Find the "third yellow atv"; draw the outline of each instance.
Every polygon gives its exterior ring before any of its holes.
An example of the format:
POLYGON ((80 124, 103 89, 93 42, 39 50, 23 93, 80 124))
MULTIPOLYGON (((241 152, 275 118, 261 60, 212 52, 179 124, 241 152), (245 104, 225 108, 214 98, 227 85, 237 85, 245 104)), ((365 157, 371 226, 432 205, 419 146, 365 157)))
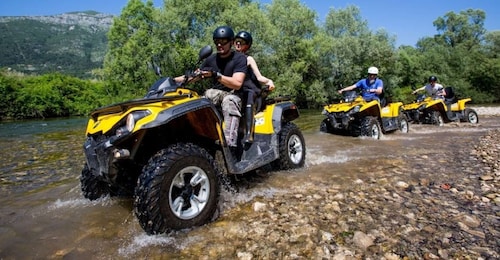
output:
POLYGON ((414 102, 404 105, 403 108, 405 114, 410 122, 417 123, 433 124, 441 127, 445 123, 455 121, 468 122, 474 124, 478 123, 479 119, 476 111, 471 108, 466 107, 466 103, 470 102, 472 98, 457 99, 452 88, 453 87, 446 87, 445 91, 447 95, 445 100, 439 99, 433 99, 432 97, 428 97, 424 94, 418 94, 414 102))
POLYGON ((409 132, 409 125, 406 116, 402 111, 403 102, 396 102, 385 105, 385 101, 383 97, 381 102, 374 100, 367 102, 355 91, 348 91, 344 93, 344 99, 339 103, 324 106, 322 114, 326 116, 320 126, 320 131, 330 133, 346 134, 354 136, 368 136, 379 140, 383 133, 393 132, 399 130, 404 133, 409 132))

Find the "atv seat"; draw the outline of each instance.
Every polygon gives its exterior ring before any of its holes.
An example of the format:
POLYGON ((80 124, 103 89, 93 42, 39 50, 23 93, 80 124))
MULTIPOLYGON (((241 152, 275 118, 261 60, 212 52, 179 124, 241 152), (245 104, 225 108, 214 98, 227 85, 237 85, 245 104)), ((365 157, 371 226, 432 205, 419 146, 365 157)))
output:
POLYGON ((451 87, 446 87, 444 91, 445 91, 445 103, 448 104, 452 104, 458 101, 457 100, 457 99, 453 89, 453 87, 449 86, 451 87))
POLYGON ((269 92, 269 86, 264 86, 258 91, 253 91, 253 93, 249 92, 253 90, 248 91, 246 90, 242 93, 244 94, 243 101, 243 107, 245 108, 243 112, 245 119, 245 127, 246 131, 245 142, 249 143, 253 142, 254 126, 254 118, 255 114, 264 110, 266 106, 266 102, 265 102, 269 92), (249 98, 253 98, 253 108, 249 103, 249 98))
POLYGON ((385 96, 385 91, 383 90, 381 94, 378 96, 380 101, 380 105, 381 107, 385 107, 387 104, 387 100, 385 96))

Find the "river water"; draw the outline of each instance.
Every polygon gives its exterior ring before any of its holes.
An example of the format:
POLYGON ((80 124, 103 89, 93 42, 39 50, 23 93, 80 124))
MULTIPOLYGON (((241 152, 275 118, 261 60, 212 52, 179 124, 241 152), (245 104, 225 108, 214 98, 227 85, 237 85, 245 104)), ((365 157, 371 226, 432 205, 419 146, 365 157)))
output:
MULTIPOLYGON (((195 230, 155 236, 147 236, 140 227, 133 213, 133 203, 131 199, 121 198, 105 198, 95 201, 87 201, 81 194, 79 178, 84 159, 82 150, 86 118, 69 118, 52 120, 0 123, 0 259, 118 259, 141 258, 179 258, 181 252, 192 243, 203 243, 206 238, 195 230)), ((304 111, 296 122, 303 131, 307 147, 306 167, 292 172, 272 172, 262 181, 245 183, 237 194, 223 194, 224 202, 222 216, 225 221, 238 220, 246 212, 236 212, 244 209, 243 205, 258 197, 271 199, 276 192, 293 192, 305 183, 332 179, 332 185, 341 186, 369 174, 373 175, 399 164, 402 155, 410 158, 425 150, 427 154, 439 156, 443 151, 457 149, 457 142, 473 142, 489 131, 500 127, 500 116, 483 117, 479 114, 480 124, 474 126, 466 123, 446 125, 442 127, 411 125, 409 134, 395 133, 384 135, 381 140, 331 135, 319 132, 319 124, 323 118, 318 111, 304 111)), ((408 169, 422 166, 409 162, 403 162, 408 169)), ((205 228, 216 228, 218 220, 205 228)), ((214 241, 222 244, 229 241, 214 241)))

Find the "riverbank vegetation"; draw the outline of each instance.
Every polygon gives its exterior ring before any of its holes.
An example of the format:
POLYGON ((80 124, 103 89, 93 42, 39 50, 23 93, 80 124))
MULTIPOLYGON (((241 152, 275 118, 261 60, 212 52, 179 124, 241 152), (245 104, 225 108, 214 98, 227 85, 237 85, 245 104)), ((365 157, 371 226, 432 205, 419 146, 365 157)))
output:
POLYGON ((430 75, 436 75, 444 86, 455 86, 455 92, 461 97, 471 97, 474 103, 491 103, 500 101, 500 31, 485 31, 484 24, 487 14, 482 10, 467 9, 458 13, 448 12, 434 21, 436 35, 424 36, 413 46, 395 46, 395 36, 382 29, 375 31, 370 30, 367 21, 361 16, 359 8, 352 6, 342 9, 330 9, 325 20, 319 23, 315 12, 297 0, 274 0, 271 4, 263 5, 251 0, 242 1, 222 0, 215 5, 212 0, 165 0, 163 8, 154 8, 152 1, 130 0, 119 16, 115 17, 108 35, 108 47, 102 68, 93 70, 94 80, 85 80, 53 73, 36 76, 24 76, 5 69, 0 71, 0 118, 46 117, 87 114, 93 108, 115 102, 142 97, 148 88, 157 78, 152 68, 155 64, 161 67, 164 75, 178 76, 184 74, 186 68, 191 68, 195 62, 199 48, 212 42, 212 32, 218 25, 231 25, 235 31, 244 30, 251 32, 254 38, 253 53, 263 74, 272 79, 277 87, 272 95, 292 97, 301 108, 318 108, 338 98, 337 89, 341 86, 349 85, 366 76, 366 69, 370 66, 378 66, 388 96, 394 101, 410 102, 414 97, 411 93, 411 86, 422 86, 430 75))

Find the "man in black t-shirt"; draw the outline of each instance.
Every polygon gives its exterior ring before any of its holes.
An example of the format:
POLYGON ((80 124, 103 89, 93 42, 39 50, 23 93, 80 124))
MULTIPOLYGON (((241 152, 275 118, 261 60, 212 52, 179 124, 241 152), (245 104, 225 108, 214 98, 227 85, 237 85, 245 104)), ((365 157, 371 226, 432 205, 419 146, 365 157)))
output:
POLYGON ((232 50, 234 36, 234 32, 230 26, 219 26, 213 33, 213 40, 216 47, 217 53, 213 54, 204 61, 200 68, 205 76, 214 78, 214 83, 213 87, 205 91, 205 97, 209 99, 216 105, 220 105, 222 109, 225 125, 223 130, 228 146, 234 149, 237 147, 237 140, 238 130, 241 114, 241 98, 237 95, 241 88, 244 81, 247 70, 247 57, 243 54, 232 50))

